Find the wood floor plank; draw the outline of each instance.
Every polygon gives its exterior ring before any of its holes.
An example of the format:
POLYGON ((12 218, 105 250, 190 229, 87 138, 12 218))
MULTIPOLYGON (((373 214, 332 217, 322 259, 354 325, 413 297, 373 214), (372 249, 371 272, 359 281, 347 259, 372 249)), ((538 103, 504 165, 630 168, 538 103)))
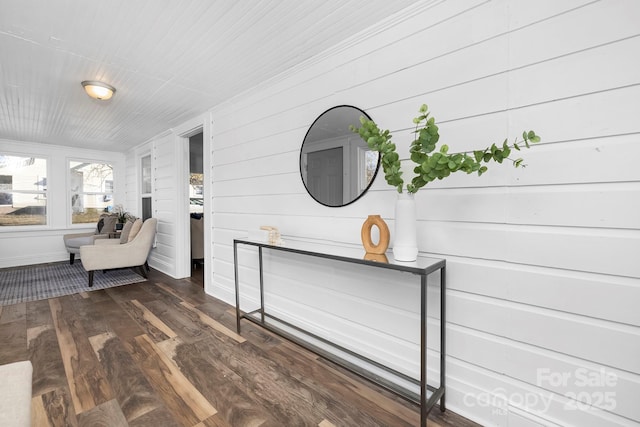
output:
POLYGON ((58 343, 58 339, 53 325, 41 325, 27 330, 29 359, 32 363, 33 368, 32 381, 32 396, 38 396, 63 387, 67 385, 65 374, 64 366, 58 343))
MULTIPOLYGON (((69 313, 73 313, 73 319, 82 325, 82 331, 88 336, 109 332, 110 328, 102 312, 95 309, 95 303, 90 299, 85 299, 78 296, 80 295, 72 295, 71 298, 59 298, 58 300, 64 312, 69 313)), ((93 291, 106 295, 103 290, 93 291)))
POLYGON ((161 282, 157 282, 156 286, 164 291, 173 295, 180 300, 185 301, 194 306, 202 303, 206 302, 206 298, 204 294, 197 288, 191 285, 187 282, 182 283, 182 282, 175 283, 171 286, 167 285, 168 284, 161 282))
POLYGON ((26 304, 26 308, 27 328, 32 328, 43 325, 53 325, 48 300, 39 300, 37 301, 31 301, 26 304))
POLYGON ((145 282, 139 283, 134 286, 127 285, 104 289, 107 295, 114 301, 119 303, 135 299, 143 303, 158 298, 145 289, 152 285, 145 282))
POLYGON ((205 420, 193 427, 234 427, 225 420, 218 414, 215 415, 205 420))
POLYGON ((126 420, 131 421, 161 406, 162 402, 158 398, 153 388, 139 369, 130 355, 118 338, 112 333, 105 333, 100 335, 92 336, 89 340, 96 354, 106 373, 106 377, 110 384, 115 396, 120 404, 121 410, 126 420))
MULTIPOLYGON (((137 336, 145 333, 145 329, 140 326, 134 319, 130 310, 113 300, 109 293, 109 298, 101 300, 93 305, 94 310, 98 311, 102 314, 108 325, 108 330, 114 332, 123 342, 132 340, 137 336)), ((130 304, 126 300, 125 304, 130 304)))
POLYGON ((189 381, 209 399, 216 408, 220 417, 234 427, 239 426, 278 426, 283 424, 274 418, 272 414, 255 399, 252 387, 247 387, 242 384, 242 379, 229 367, 217 364, 213 355, 194 351, 194 344, 185 345, 178 338, 174 338, 172 345, 168 346, 163 342, 163 349, 168 349, 174 361, 189 381))
MULTIPOLYGON (((262 380, 260 373, 264 372, 280 374, 273 379, 279 383, 287 383, 293 392, 298 388, 302 390, 311 390, 310 401, 319 402, 331 409, 326 415, 333 415, 330 421, 340 421, 348 424, 362 422, 368 425, 415 425, 418 421, 416 407, 409 409, 404 408, 397 403, 402 399, 396 398, 392 401, 384 400, 379 394, 375 393, 383 402, 390 403, 392 410, 382 409, 377 403, 370 400, 358 399, 358 407, 364 408, 358 412, 343 403, 358 396, 353 396, 352 390, 343 388, 342 395, 327 387, 332 385, 331 378, 326 378, 330 372, 317 362, 312 364, 307 350, 291 351, 293 344, 289 343, 283 345, 281 349, 271 347, 268 351, 249 342, 235 348, 242 350, 242 355, 233 356, 220 353, 217 357, 224 359, 228 357, 234 357, 238 360, 250 360, 251 364, 236 363, 236 371, 243 378, 253 377, 255 382, 268 381, 268 378, 262 380)), ((343 381, 343 386, 349 384, 343 381)))
POLYGON ((71 396, 76 415, 114 398, 113 393, 109 384, 105 379, 104 373, 92 350, 87 337, 80 322, 74 319, 73 313, 63 312, 61 302, 57 298, 48 300, 56 332, 71 396))
POLYGON ((176 332, 175 332, 139 301, 134 299, 130 301, 130 304, 125 303, 123 305, 134 319, 141 325, 143 330, 156 341, 162 341, 177 336, 176 332))
POLYGON ((78 427, 128 427, 129 425, 121 409, 116 400, 111 400, 96 406, 90 410, 78 415, 78 427))
MULTIPOLYGON (((98 290, 94 290, 86 292, 81 292, 80 295, 84 299, 89 299, 93 303, 97 303, 108 300, 112 300, 111 296, 107 291, 111 289, 115 289, 118 287, 113 287, 115 288, 110 288, 98 290)), ((125 286, 127 285, 122 285, 125 286)))
POLYGON ((166 407, 162 406, 135 419, 129 422, 129 427, 182 427, 173 417, 166 407))
POLYGON ((334 424, 325 419, 326 420, 322 420, 318 425, 318 427, 337 427, 334 424))
POLYGON ((209 402, 180 371, 176 365, 163 353, 147 335, 142 335, 136 338, 133 353, 134 358, 141 367, 160 396, 176 419, 184 425, 193 425, 217 413, 217 411, 209 402))
POLYGON ((26 319, 24 318, 11 322, 0 324, 0 354, 0 364, 4 364, 9 363, 26 360, 28 355, 27 348, 27 340, 26 319))
POLYGON ((316 425, 323 417, 319 409, 323 404, 311 390, 300 388, 295 380, 281 374, 282 370, 275 364, 270 365, 269 370, 263 369, 260 363, 256 363, 256 359, 244 359, 244 348, 249 342, 231 347, 221 346, 215 339, 211 338, 191 343, 183 343, 174 349, 174 359, 184 372, 189 372, 191 379, 202 371, 210 372, 214 369, 222 373, 226 377, 233 380, 239 389, 250 389, 249 395, 252 400, 266 411, 282 425, 316 425), (197 355, 198 368, 194 369, 190 364, 194 363, 193 354, 197 355), (246 379, 250 378, 251 385, 249 386, 246 379))
POLYGON ((144 290, 150 295, 151 295, 153 300, 160 300, 170 305, 173 304, 178 304, 184 300, 184 299, 178 296, 173 293, 168 292, 158 286, 158 284, 164 281, 153 280, 153 286, 144 287, 144 290))
MULTIPOLYGON (((290 367, 291 374, 307 387, 322 390, 326 393, 324 398, 337 403, 331 405, 334 409, 338 409, 343 401, 349 400, 362 407, 364 412, 372 415, 384 424, 388 423, 392 425, 419 425, 419 415, 417 411, 417 406, 395 396, 375 385, 352 374, 346 374, 335 365, 320 358, 314 363, 309 363, 309 354, 304 350, 295 350, 296 345, 288 342, 276 348, 270 349, 269 354, 271 358, 278 361, 284 366, 290 367)), ((342 415, 336 412, 338 416, 329 420, 334 422, 342 419, 342 415)))
MULTIPOLYGON (((219 323, 229 329, 235 331, 236 329, 236 316, 235 309, 230 309, 230 306, 218 300, 210 300, 195 307, 219 323)), ((275 335, 267 332, 266 330, 247 321, 243 321, 242 326, 242 336, 246 339, 256 342, 259 342, 261 346, 273 346, 281 344, 283 340, 275 335)))
POLYGON ((348 394, 352 397, 357 396, 368 402, 361 405, 369 407, 372 412, 380 411, 392 413, 397 417, 409 424, 419 424, 419 416, 417 411, 418 407, 415 405, 393 396, 388 392, 347 372, 332 363, 325 361, 318 362, 325 364, 330 372, 325 373, 323 382, 326 388, 332 392, 337 400, 348 394))
POLYGON ((180 304, 181 301, 175 302, 169 302, 161 300, 154 300, 143 305, 152 312, 156 317, 161 318, 163 322, 173 331, 180 331, 180 339, 191 342, 199 340, 211 335, 211 331, 205 324, 201 322, 197 315, 190 311, 180 304))
MULTIPOLYGON (((72 401, 69 395, 69 390, 66 386, 43 394, 40 397, 44 411, 46 415, 48 425, 52 427, 77 427, 77 420, 72 401)), ((39 424, 35 424, 35 426, 39 426, 39 424)))
POLYGON ((189 303, 184 301, 180 304, 192 312, 198 317, 199 321, 217 331, 222 333, 227 336, 233 339, 239 343, 242 343, 246 341, 246 339, 240 335, 216 321, 189 303))
POLYGON ((31 425, 39 427, 50 427, 51 425, 48 419, 48 414, 43 404, 42 399, 40 395, 39 395, 32 398, 31 403, 31 425))
POLYGON ((2 311, 0 314, 0 324, 12 323, 17 321, 26 320, 26 303, 18 303, 15 304, 4 306, 2 311))

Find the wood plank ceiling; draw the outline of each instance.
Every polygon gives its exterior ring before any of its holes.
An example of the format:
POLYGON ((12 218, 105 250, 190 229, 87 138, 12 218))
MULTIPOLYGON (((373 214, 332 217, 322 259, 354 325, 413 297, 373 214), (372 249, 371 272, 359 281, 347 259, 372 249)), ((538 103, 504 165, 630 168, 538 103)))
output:
POLYGON ((196 116, 239 93, 275 76, 369 27, 392 14, 412 4, 417 0, 128 0, 1 0, 0 7, 0 139, 24 141, 115 151, 124 151, 196 116), (111 101, 96 101, 85 95, 80 83, 84 80, 101 80, 116 87, 117 91, 111 101))

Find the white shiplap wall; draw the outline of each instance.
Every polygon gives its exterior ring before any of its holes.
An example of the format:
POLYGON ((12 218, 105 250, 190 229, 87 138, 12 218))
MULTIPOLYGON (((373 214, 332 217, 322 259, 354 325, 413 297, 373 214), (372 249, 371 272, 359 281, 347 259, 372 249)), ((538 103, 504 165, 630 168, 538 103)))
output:
MULTIPOLYGON (((483 424, 517 426, 544 425, 638 425, 640 418, 640 309, 640 264, 635 260, 640 248, 640 169, 635 164, 640 151, 640 56, 640 3, 632 0, 498 1, 420 3, 406 13, 397 15, 299 67, 212 110, 212 280, 206 288, 212 294, 234 304, 232 239, 265 224, 278 226, 287 240, 314 240, 343 245, 359 245, 360 226, 368 214, 380 213, 393 230, 394 192, 379 175, 369 193, 352 205, 337 209, 320 206, 305 191, 298 172, 298 152, 307 128, 320 113, 334 105, 351 104, 362 108, 383 127, 391 129, 401 152, 407 152, 412 118, 420 104, 427 103, 440 125, 442 141, 458 152, 516 136, 524 129, 536 129, 544 142, 523 153, 527 169, 492 166, 484 177, 457 175, 421 190, 417 196, 420 253, 448 259, 447 396, 449 408, 483 424), (613 376, 615 384, 582 384, 584 370, 613 376), (566 381, 552 381, 543 374, 566 375, 566 381)), ((282 316, 415 376, 417 372, 417 287, 411 276, 368 274, 367 270, 291 256, 268 255, 266 262, 267 303, 282 316)), ((241 251, 244 305, 256 304, 248 285, 257 283, 255 254, 241 251)), ((437 373, 437 287, 431 283, 430 375, 437 373)))

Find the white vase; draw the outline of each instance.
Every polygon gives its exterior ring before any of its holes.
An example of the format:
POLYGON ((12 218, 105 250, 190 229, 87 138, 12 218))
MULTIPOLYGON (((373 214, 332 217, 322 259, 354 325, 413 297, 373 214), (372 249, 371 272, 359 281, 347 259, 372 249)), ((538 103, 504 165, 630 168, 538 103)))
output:
POLYGON ((399 194, 396 202, 395 215, 395 230, 393 252, 395 260, 400 261, 416 261, 418 253, 416 223, 416 209, 415 205, 414 194, 405 192, 399 194))

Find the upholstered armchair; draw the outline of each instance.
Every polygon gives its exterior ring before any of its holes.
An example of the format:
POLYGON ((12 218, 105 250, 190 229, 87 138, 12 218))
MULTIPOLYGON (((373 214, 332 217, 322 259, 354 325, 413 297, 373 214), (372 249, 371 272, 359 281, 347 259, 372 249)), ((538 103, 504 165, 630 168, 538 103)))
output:
POLYGON ((204 259, 204 218, 201 216, 198 218, 191 216, 190 221, 191 254, 192 264, 196 266, 201 263, 204 259))
POLYGON ((70 264, 74 264, 75 255, 80 253, 80 247, 84 245, 93 245, 97 239, 106 239, 109 237, 109 233, 113 232, 118 219, 116 215, 108 214, 102 214, 99 219, 95 232, 66 234, 63 237, 64 244, 66 249, 70 255, 70 264))
POLYGON ((157 223, 157 219, 150 218, 143 222, 139 219, 134 223, 129 222, 125 226, 120 239, 97 239, 93 245, 80 246, 80 255, 83 267, 89 273, 88 286, 92 287, 94 271, 131 267, 137 267, 140 273, 146 278, 147 259, 155 239, 157 223), (136 223, 141 224, 139 231, 135 233, 136 223))

